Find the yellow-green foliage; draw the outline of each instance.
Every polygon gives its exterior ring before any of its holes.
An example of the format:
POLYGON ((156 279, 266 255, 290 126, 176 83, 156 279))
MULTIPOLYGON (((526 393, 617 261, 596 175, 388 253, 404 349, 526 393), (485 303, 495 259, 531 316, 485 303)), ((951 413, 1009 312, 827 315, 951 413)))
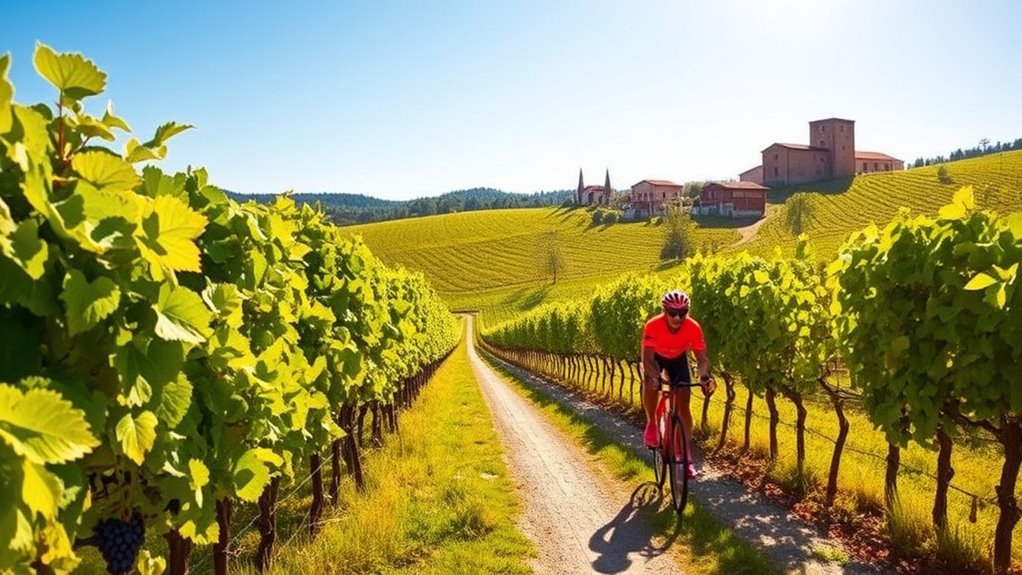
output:
MULTIPOLYGON (((937 174, 938 166, 929 166, 900 172, 865 174, 850 180, 837 180, 814 184, 806 184, 773 190, 768 195, 768 204, 783 204, 795 193, 803 192, 808 195, 813 215, 804 231, 809 235, 817 258, 830 260, 851 232, 859 230, 872 223, 882 226, 892 220, 902 206, 917 214, 935 215, 941 207, 951 202, 954 192, 964 185, 974 185, 977 207, 992 209, 1002 214, 1022 210, 1022 151, 1012 151, 945 164, 950 177, 950 183, 940 183, 937 174)), ((755 238, 739 248, 758 254, 768 254, 778 247, 788 256, 794 250, 795 238, 789 229, 783 212, 764 224, 755 238)))
MULTIPOLYGON (((552 230, 556 232, 566 264, 562 274, 558 274, 558 283, 585 278, 608 279, 631 270, 652 270, 658 265, 664 232, 662 225, 648 222, 616 223, 609 225, 593 225, 590 212, 581 209, 540 208, 532 209, 491 210, 434 216, 370 224, 348 228, 354 234, 361 234, 374 253, 384 261, 423 271, 434 287, 445 297, 456 296, 516 287, 540 286, 551 283, 552 279, 544 269, 544 240, 552 230)), ((694 235, 697 246, 706 249, 729 245, 739 238, 733 229, 706 226, 697 228, 694 235)))

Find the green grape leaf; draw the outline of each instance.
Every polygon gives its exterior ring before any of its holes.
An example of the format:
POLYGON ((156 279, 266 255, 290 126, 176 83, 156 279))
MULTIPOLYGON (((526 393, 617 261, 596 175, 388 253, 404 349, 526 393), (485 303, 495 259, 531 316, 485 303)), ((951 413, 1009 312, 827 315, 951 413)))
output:
POLYGON ((962 220, 966 215, 967 211, 964 206, 958 203, 952 203, 941 208, 938 212, 938 218, 945 220, 962 220))
POLYGON ((155 444, 156 434, 155 429, 158 422, 156 417, 151 411, 142 411, 137 418, 133 418, 131 413, 127 413, 117 424, 115 430, 116 436, 125 455, 137 464, 141 466, 146 454, 155 444))
POLYGON ((257 501, 269 479, 269 470, 255 450, 248 450, 239 458, 234 467, 233 476, 235 491, 239 499, 249 502, 257 501))
POLYGON ((189 478, 190 488, 194 491, 196 503, 201 507, 203 504, 202 488, 209 483, 210 472, 204 463, 200 460, 194 458, 189 460, 189 478))
POLYGON ((22 468, 22 499, 32 512, 41 514, 46 518, 51 520, 56 517, 63 491, 61 483, 57 477, 48 471, 41 465, 24 458, 22 468))
POLYGON ((169 284, 161 285, 158 301, 152 306, 157 315, 157 320, 155 331, 160 338, 170 341, 179 341, 197 344, 201 343, 212 334, 210 323, 212 319, 212 314, 205 306, 199 295, 184 287, 174 287, 169 284))
POLYGON ((10 131, 13 125, 10 105, 13 100, 14 92, 13 84, 8 80, 7 75, 10 65, 11 58, 9 53, 0 56, 0 134, 4 134, 10 131))
POLYGON ((998 282, 994 278, 984 273, 979 273, 970 280, 964 287, 965 290, 970 291, 975 291, 984 289, 998 282))
POLYGON ((38 572, 29 564, 29 558, 34 556, 36 542, 32 522, 25 514, 23 507, 15 504, 15 500, 1 502, 0 509, 0 541, 7 541, 6 546, 0 546, 0 564, 15 568, 9 572, 18 575, 33 575, 38 572))
POLYGON ((120 303, 120 289, 109 277, 101 276, 91 283, 86 279, 83 273, 75 269, 71 269, 66 276, 60 299, 66 304, 69 333, 75 335, 93 328, 117 309, 120 303))
POLYGON ((210 472, 204 463, 200 460, 192 458, 189 462, 189 469, 190 485, 193 490, 198 490, 207 485, 210 477, 210 472))
POLYGON ((119 191, 133 189, 141 180, 130 163, 112 153, 96 150, 76 154, 72 159, 72 167, 82 179, 101 189, 108 188, 119 191))
POLYGON ((139 552, 136 562, 135 568, 139 575, 163 575, 166 568, 166 560, 162 557, 152 557, 148 550, 144 549, 139 552))
MULTIPOLYGON (((45 271, 45 265, 49 253, 48 244, 43 240, 39 238, 37 220, 30 218, 19 223, 11 234, 5 237, 0 235, 0 252, 7 256, 23 270, 34 280, 41 278, 45 271)), ((5 221, 0 213, 0 234, 4 234, 5 221)), ((7 220, 9 226, 13 224, 12 220, 7 220)))
POLYGON ((83 116, 78 119, 77 130, 80 135, 89 138, 100 138, 107 141, 115 141, 116 137, 110 129, 100 121, 90 116, 83 116))
POLYGON ((104 114, 101 120, 102 123, 111 129, 116 128, 126 132, 130 133, 131 129, 127 122, 114 114, 112 101, 108 101, 104 114))
POLYGON ((975 209, 975 204, 973 188, 972 186, 964 186, 955 193, 952 201, 954 205, 960 206, 963 210, 968 211, 975 209))
POLYGON ((0 439, 13 448, 16 453, 37 464, 62 463, 78 459, 99 445, 99 441, 91 434, 83 412, 75 407, 55 391, 39 388, 31 389, 23 393, 16 388, 6 384, 0 384, 0 439))
POLYGON ((140 144, 137 139, 131 137, 125 146, 124 157, 126 161, 133 164, 144 161, 159 160, 163 159, 165 153, 165 149, 155 151, 140 144))
POLYGON ((155 410, 156 414, 170 429, 174 429, 183 419, 191 405, 193 386, 183 373, 178 375, 177 379, 165 385, 159 396, 159 403, 155 410))
POLYGON ((171 138, 183 132, 194 128, 194 126, 185 124, 178 124, 175 122, 168 122, 159 126, 156 130, 153 139, 142 145, 149 148, 160 148, 171 138))
POLYGON ((101 93, 106 88, 106 75, 91 61, 76 53, 57 53, 45 44, 37 43, 34 58, 34 64, 37 71, 64 95, 76 100, 101 93))
POLYGON ((200 545, 213 544, 219 537, 219 526, 216 520, 215 506, 198 506, 186 503, 178 519, 182 521, 179 531, 182 537, 200 545))
POLYGON ((1016 242, 1022 242, 1022 212, 1016 212, 1002 219, 1003 225, 1010 231, 1016 242))
POLYGON ((154 166, 146 166, 143 170, 143 182, 142 193, 147 196, 154 198, 161 195, 168 195, 177 197, 186 203, 188 200, 188 195, 185 189, 186 182, 186 178, 184 174, 177 174, 173 177, 166 175, 158 168, 154 166))
POLYGON ((143 258, 149 263, 152 276, 157 282, 162 280, 174 271, 201 271, 200 262, 200 253, 195 241, 204 231, 207 220, 179 199, 171 196, 161 195, 148 204, 142 215, 142 225, 136 229, 135 237, 143 258))
MULTIPOLYGON (((113 356, 113 367, 117 370, 121 380, 122 395, 118 398, 120 403, 130 407, 146 405, 156 393, 161 404, 175 400, 177 396, 166 397, 165 387, 183 376, 182 370, 184 363, 184 346, 179 342, 136 336, 134 339, 118 346, 113 356)), ((160 420, 165 422, 170 419, 158 408, 156 412, 160 420)), ((177 414, 179 409, 173 409, 167 415, 177 414)), ((179 416, 170 427, 174 426, 180 418, 179 416)))

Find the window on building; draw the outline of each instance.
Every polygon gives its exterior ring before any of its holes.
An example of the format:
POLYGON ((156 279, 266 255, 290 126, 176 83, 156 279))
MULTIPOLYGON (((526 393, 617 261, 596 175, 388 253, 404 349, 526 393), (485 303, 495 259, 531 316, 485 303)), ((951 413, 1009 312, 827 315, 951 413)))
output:
POLYGON ((778 167, 776 166, 774 166, 773 170, 775 178, 777 175, 778 177, 778 167))
POLYGON ((878 162, 874 162, 873 167, 874 171, 878 171, 879 169, 878 162))
POLYGON ((825 125, 820 125, 820 132, 825 132, 825 125))
POLYGON ((844 125, 840 125, 839 127, 839 131, 842 132, 844 131, 844 125))
POLYGON ((865 172, 866 171, 868 171, 868 167, 867 162, 863 162, 862 170, 865 172))
POLYGON ((779 159, 779 155, 777 154, 774 155, 774 160, 778 160, 779 159))
POLYGON ((824 140, 820 140, 820 147, 827 147, 825 146, 825 142, 824 140))
POLYGON ((890 171, 891 167, 892 166, 888 163, 885 163, 884 166, 884 171, 890 171))

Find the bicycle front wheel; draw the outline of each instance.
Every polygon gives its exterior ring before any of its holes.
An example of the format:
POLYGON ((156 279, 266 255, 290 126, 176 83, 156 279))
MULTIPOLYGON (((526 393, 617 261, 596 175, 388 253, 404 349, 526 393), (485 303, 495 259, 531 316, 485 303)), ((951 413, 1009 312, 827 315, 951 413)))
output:
POLYGON ((688 492, 688 482, 687 465, 688 455, 686 451, 686 433, 680 417, 676 416, 671 420, 671 461, 669 466, 670 483, 672 498, 672 504, 680 518, 687 504, 688 492))

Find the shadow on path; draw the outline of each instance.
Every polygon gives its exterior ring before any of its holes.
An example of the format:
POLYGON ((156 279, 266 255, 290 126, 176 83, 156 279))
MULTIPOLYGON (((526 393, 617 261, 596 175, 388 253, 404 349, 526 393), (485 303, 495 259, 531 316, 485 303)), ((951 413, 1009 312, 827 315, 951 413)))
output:
POLYGON ((655 546, 650 539, 642 536, 649 533, 648 517, 659 509, 661 502, 661 493, 654 483, 646 482, 639 485, 617 515, 606 524, 593 533, 589 541, 589 549, 599 555, 592 565, 594 572, 610 574, 627 571, 632 565, 633 561, 628 557, 631 552, 645 558, 651 558, 662 554, 671 545, 655 546))

